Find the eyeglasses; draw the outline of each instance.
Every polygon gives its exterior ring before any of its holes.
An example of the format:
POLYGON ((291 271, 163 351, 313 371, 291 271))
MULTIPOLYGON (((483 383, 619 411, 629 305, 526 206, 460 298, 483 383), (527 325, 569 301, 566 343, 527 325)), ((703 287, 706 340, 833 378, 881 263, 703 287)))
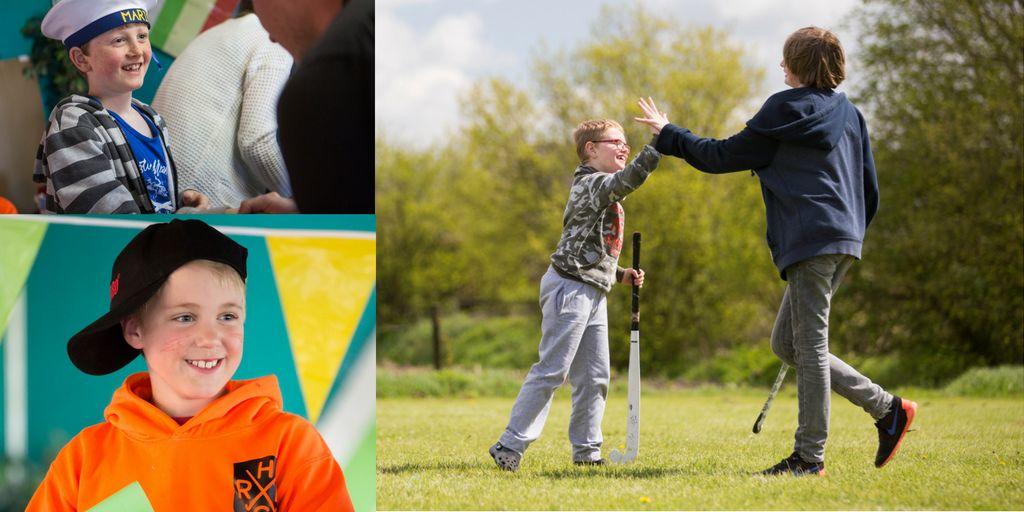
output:
POLYGON ((616 149, 624 149, 628 151, 632 148, 624 141, 620 139, 606 139, 604 140, 598 140, 590 141, 596 143, 600 143, 604 142, 612 144, 616 149))

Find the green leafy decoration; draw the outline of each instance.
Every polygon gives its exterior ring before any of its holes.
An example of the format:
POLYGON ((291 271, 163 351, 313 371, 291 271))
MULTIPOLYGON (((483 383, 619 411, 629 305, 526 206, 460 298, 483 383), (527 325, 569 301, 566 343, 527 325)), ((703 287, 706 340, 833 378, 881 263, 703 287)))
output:
POLYGON ((89 88, 87 82, 70 60, 68 53, 62 42, 44 36, 41 31, 42 16, 35 16, 27 20, 21 31, 24 37, 32 40, 32 45, 30 53, 31 66, 25 69, 25 75, 31 77, 50 78, 42 83, 47 96, 54 98, 58 98, 72 94, 85 94, 89 88))

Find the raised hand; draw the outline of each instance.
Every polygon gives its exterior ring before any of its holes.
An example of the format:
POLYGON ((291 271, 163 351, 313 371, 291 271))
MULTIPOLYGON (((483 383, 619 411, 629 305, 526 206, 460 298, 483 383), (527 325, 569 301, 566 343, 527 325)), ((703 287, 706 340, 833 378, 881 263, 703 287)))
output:
POLYGON ((656 135, 660 133, 661 129, 670 122, 665 113, 659 111, 653 99, 649 96, 647 99, 639 98, 638 105, 644 113, 644 117, 634 117, 635 121, 648 125, 651 130, 652 134, 656 135))

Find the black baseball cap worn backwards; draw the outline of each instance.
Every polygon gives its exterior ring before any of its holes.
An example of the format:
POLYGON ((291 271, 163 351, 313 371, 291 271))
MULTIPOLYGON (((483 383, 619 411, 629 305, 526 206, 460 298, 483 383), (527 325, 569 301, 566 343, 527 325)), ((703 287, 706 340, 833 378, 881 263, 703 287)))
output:
POLYGON ((119 370, 137 357, 140 351, 130 346, 124 338, 120 321, 133 313, 154 295, 173 272, 190 261, 201 259, 227 264, 235 270, 244 281, 247 275, 246 267, 247 249, 202 221, 174 219, 170 222, 150 225, 133 238, 118 255, 112 267, 110 285, 110 305, 107 313, 71 337, 67 346, 68 355, 75 366, 87 374, 104 375, 119 370))

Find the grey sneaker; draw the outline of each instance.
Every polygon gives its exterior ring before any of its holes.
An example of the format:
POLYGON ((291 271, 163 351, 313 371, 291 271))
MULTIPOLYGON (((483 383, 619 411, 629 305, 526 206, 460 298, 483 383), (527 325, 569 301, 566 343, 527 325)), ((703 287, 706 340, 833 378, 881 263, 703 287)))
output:
POLYGON ((503 470, 514 472, 518 470, 522 455, 510 449, 505 447, 498 442, 489 449, 490 454, 499 468, 503 470))

